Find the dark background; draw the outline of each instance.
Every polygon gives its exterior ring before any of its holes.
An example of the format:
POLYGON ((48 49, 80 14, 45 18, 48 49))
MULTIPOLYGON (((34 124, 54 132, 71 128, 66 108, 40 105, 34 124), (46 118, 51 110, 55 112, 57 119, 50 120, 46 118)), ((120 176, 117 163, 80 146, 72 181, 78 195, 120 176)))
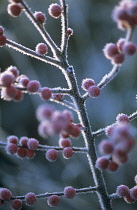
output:
MULTIPOLYGON (((68 0, 69 8, 69 25, 74 31, 74 35, 70 38, 68 54, 69 58, 69 63, 74 66, 79 86, 81 86, 82 79, 87 78, 93 78, 98 83, 105 74, 109 72, 112 67, 109 60, 104 57, 102 50, 104 46, 107 42, 115 42, 121 37, 125 37, 125 32, 119 31, 111 18, 112 8, 119 2, 112 0, 68 0)), ((15 156, 8 156, 2 147, 0 150, 0 186, 10 188, 14 195, 23 195, 29 192, 33 192, 37 194, 47 192, 62 191, 65 186, 72 186, 76 188, 93 186, 93 180, 90 171, 86 155, 82 154, 75 154, 71 159, 67 160, 63 159, 60 153, 59 158, 55 163, 51 163, 46 160, 44 152, 38 152, 33 160, 19 159, 15 156)), ((94 131, 113 123, 118 113, 125 113, 129 115, 136 110, 136 93, 137 85, 136 81, 137 77, 137 55, 127 58, 118 76, 106 87, 102 89, 101 94, 97 99, 87 99, 87 107, 92 127, 94 131)), ((58 145, 58 136, 45 140, 38 136, 37 128, 38 123, 35 117, 35 110, 38 105, 42 103, 38 96, 32 95, 33 96, 25 95, 24 99, 21 103, 9 102, 0 100, 1 123, 0 132, 0 140, 5 142, 8 135, 26 136, 31 137, 38 138, 41 144, 58 145)), ((31 79, 38 79, 42 86, 55 87, 67 87, 66 81, 60 71, 54 67, 26 56, 6 47, 0 48, 0 67, 3 72, 8 66, 13 65, 17 66, 21 73, 27 75, 31 79)), ((5 33, 8 38, 17 42, 34 50, 37 42, 43 42, 42 38, 24 14, 17 18, 13 18, 7 14, 7 1, 0 0, 0 23, 5 29, 5 33)), ((117 186, 121 184, 127 184, 130 188, 135 185, 134 178, 137 173, 137 147, 135 147, 130 155, 130 160, 125 165, 121 166, 117 172, 111 173, 105 170, 104 174, 109 194, 115 192, 117 186)), ((26 0, 33 11, 41 11, 45 13, 47 17, 46 28, 55 42, 60 46, 60 19, 54 19, 49 16, 48 11, 48 6, 58 1, 26 0)), ((99 203, 95 194, 87 194, 85 195, 78 195, 72 200, 62 198, 60 204, 56 209, 65 210, 81 210, 100 209, 99 203)), ((133 210, 137 209, 137 203, 131 205, 124 202, 122 198, 113 201, 113 210, 119 210, 121 207, 125 210, 133 210)), ((36 205, 32 207, 23 206, 23 209, 43 210, 50 209, 45 199, 38 200, 36 205)), ((72 140, 74 145, 79 146, 83 146, 83 141, 81 137, 77 140, 72 140)), ((136 132, 137 119, 131 123, 133 126, 136 132)), ((133 40, 137 44, 136 31, 134 31, 133 40)), ((63 106, 54 104, 58 110, 65 108, 63 106)), ((97 144, 105 136, 96 138, 97 144)), ((2 210, 9 209, 8 203, 2 210)), ((75 114, 75 122, 79 122, 75 114)), ((81 93, 85 92, 80 87, 81 93)))

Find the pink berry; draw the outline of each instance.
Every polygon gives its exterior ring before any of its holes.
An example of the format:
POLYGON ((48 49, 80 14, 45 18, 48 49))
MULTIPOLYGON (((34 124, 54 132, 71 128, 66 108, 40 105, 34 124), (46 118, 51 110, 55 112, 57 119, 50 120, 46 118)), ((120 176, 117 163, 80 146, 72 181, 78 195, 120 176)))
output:
POLYGON ((72 146, 71 145, 71 140, 67 138, 62 139, 62 137, 59 141, 59 146, 63 148, 68 147, 72 146))
POLYGON ((21 9, 20 5, 19 4, 11 3, 13 4, 9 4, 7 10, 8 10, 8 14, 14 17, 16 17, 20 15, 22 10, 21 9))
POLYGON ((48 198, 47 202, 50 207, 53 207, 58 205, 60 201, 60 197, 57 195, 52 195, 48 198))
POLYGON ((20 138, 19 142, 21 146, 27 147, 28 139, 29 141, 28 137, 27 137, 24 136, 20 138))
POLYGON ((70 147, 65 147, 62 152, 63 157, 66 159, 68 159, 72 157, 74 152, 72 148, 70 147))
POLYGON ((32 150, 28 149, 27 151, 26 149, 26 157, 29 159, 33 159, 35 157, 35 153, 34 150, 32 150))
POLYGON ((129 195, 127 196, 125 196, 124 199, 126 202, 132 204, 130 203, 135 203, 136 200, 134 199, 129 195))
POLYGON ((53 149, 49 149, 48 151, 47 149, 46 155, 46 159, 51 162, 55 162, 57 160, 58 154, 57 150, 53 149))
POLYGON ((136 201, 137 199, 137 186, 134 187, 130 189, 130 194, 131 198, 135 199, 136 201))
POLYGON ((93 79, 87 78, 85 79, 83 79, 82 82, 82 86, 81 87, 86 91, 87 91, 89 87, 95 85, 95 81, 93 79))
POLYGON ((42 24, 45 22, 46 18, 45 14, 41 12, 36 12, 35 11, 34 16, 39 23, 42 24))
POLYGON ((46 44, 42 43, 38 43, 35 50, 36 52, 37 53, 41 55, 44 55, 48 53, 48 48, 46 44))
POLYGON ((9 201, 11 199, 12 195, 11 191, 6 188, 0 188, 0 199, 4 201, 9 201))
POLYGON ((42 105, 39 105, 36 111, 36 116, 39 121, 44 121, 42 120, 50 119, 52 116, 54 109, 54 107, 50 105, 44 104, 40 104, 42 105))
POLYGON ((78 126, 73 124, 72 128, 70 132, 70 135, 74 138, 75 138, 79 137, 81 132, 81 128, 78 126))
POLYGON ((19 71, 16 66, 11 66, 9 67, 8 67, 6 71, 11 73, 16 77, 20 76, 19 75, 19 71))
POLYGON ((36 150, 37 149, 39 144, 38 140, 34 139, 35 138, 30 138, 27 143, 28 148, 32 150, 36 150))
POLYGON ((0 77, 0 81, 3 86, 7 87, 11 85, 14 81, 15 77, 11 74, 6 72, 6 73, 1 74, 0 77))
POLYGON ((120 113, 122 114, 118 114, 118 116, 116 118, 117 123, 129 123, 129 118, 126 114, 120 113))
POLYGON ((107 126, 105 130, 105 134, 109 137, 111 137, 113 134, 115 127, 116 126, 111 125, 109 126, 107 126))
POLYGON ((124 54, 119 53, 115 55, 114 55, 111 60, 111 62, 113 65, 118 64, 116 65, 121 65, 124 61, 125 57, 124 54))
POLYGON ((95 97, 99 96, 100 94, 100 88, 98 86, 94 85, 92 86, 90 86, 87 91, 88 91, 89 96, 94 98, 95 97))
POLYGON ((96 164, 96 168, 103 170, 105 170, 108 166, 109 162, 107 158, 103 157, 101 157, 97 159, 96 164))
POLYGON ((119 51, 123 52, 122 49, 124 44, 126 40, 124 38, 120 38, 117 43, 117 47, 119 51))
POLYGON ((116 193, 119 195, 117 196, 124 197, 129 195, 129 188, 125 185, 119 185, 116 190, 116 193))
POLYGON ((27 86, 27 90, 32 93, 34 93, 38 91, 40 87, 40 85, 39 81, 35 80, 32 80, 28 82, 27 86))
POLYGON ((118 164, 112 161, 110 161, 107 168, 108 170, 113 172, 118 170, 118 166, 119 168, 118 164))
POLYGON ((51 98, 52 94, 51 90, 49 88, 45 87, 41 89, 40 93, 40 97, 45 100, 49 100, 51 98))
POLYGON ((14 98, 13 96, 13 100, 16 102, 19 102, 23 100, 24 95, 19 89, 17 93, 15 96, 14 98))
POLYGON ((69 28, 67 29, 67 33, 68 39, 72 34, 73 36, 73 29, 69 28))
POLYGON ((137 49, 136 45, 131 42, 125 42, 123 45, 122 50, 124 54, 128 55, 132 55, 136 53, 137 49))
POLYGON ((7 139, 8 143, 10 143, 17 144, 18 142, 18 137, 13 135, 11 137, 10 135, 7 139))
POLYGON ((0 27, 0 36, 3 35, 4 31, 4 29, 1 25, 0 27))
POLYGON ((14 210, 20 210, 22 206, 22 201, 19 199, 14 199, 11 203, 11 208, 14 210))
POLYGON ((0 35, 0 47, 4 46, 6 44, 7 40, 5 36, 6 35, 0 35))
POLYGON ((70 186, 68 186, 64 188, 64 195, 65 197, 70 199, 74 198, 76 194, 76 190, 72 187, 70 186))
POLYGON ((10 86, 5 88, 5 93, 8 97, 13 98, 17 95, 18 91, 14 86, 10 86))
POLYGON ((103 50, 104 54, 106 57, 106 58, 110 59, 115 55, 118 53, 117 45, 112 43, 107 43, 104 48, 103 50))
POLYGON ((18 148, 16 144, 12 143, 8 143, 6 147, 6 150, 8 154, 15 154, 17 152, 18 148))
POLYGON ((101 143, 99 145, 99 152, 104 155, 107 154, 111 154, 113 152, 114 148, 113 143, 111 141, 107 140, 105 140, 101 141, 101 143))
POLYGON ((17 151, 17 156, 21 158, 27 157, 26 156, 26 149, 21 147, 19 147, 17 151))
POLYGON ((61 14, 62 10, 61 6, 55 3, 56 4, 51 4, 48 9, 49 14, 54 18, 58 18, 61 14))
POLYGON ((36 195, 34 193, 30 192, 26 194, 25 197, 25 202, 27 205, 31 205, 30 206, 35 204, 36 202, 36 195))
POLYGON ((112 156, 113 161, 117 163, 118 164, 122 164, 128 161, 129 157, 127 152, 123 151, 123 149, 122 149, 117 146, 117 148, 115 148, 115 149, 112 156))
POLYGON ((46 137, 54 135, 54 131, 52 127, 52 123, 51 122, 44 120, 46 121, 43 121, 39 124, 38 129, 38 131, 39 135, 43 137, 44 138, 48 138, 46 137))

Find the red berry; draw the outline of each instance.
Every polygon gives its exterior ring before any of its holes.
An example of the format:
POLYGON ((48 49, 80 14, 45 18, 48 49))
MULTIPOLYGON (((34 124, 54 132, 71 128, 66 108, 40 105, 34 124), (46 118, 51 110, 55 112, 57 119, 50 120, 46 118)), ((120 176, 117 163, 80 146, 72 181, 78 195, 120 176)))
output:
POLYGON ((13 4, 9 4, 7 10, 8 10, 8 14, 14 17, 16 17, 20 15, 22 10, 21 9, 20 5, 19 4, 11 3, 13 4))
POLYGON ((72 187, 70 186, 68 186, 64 188, 64 195, 65 197, 70 199, 74 198, 76 194, 76 190, 72 187))
POLYGON ((28 139, 29 141, 28 137, 21 137, 19 141, 20 145, 26 147, 27 147, 28 139))
POLYGON ((93 79, 87 78, 85 79, 83 79, 82 82, 82 86, 81 87, 86 91, 87 91, 89 87, 95 85, 95 81, 93 79))
POLYGON ((103 170, 105 170, 108 166, 109 162, 107 158, 103 157, 101 157, 97 159, 96 164, 96 168, 103 170))
POLYGON ((5 35, 0 35, 0 47, 1 47, 5 45, 7 40, 6 39, 5 35))
POLYGON ((23 94, 19 89, 15 97, 13 97, 13 99, 15 102, 19 102, 23 100, 24 95, 23 94))
POLYGON ((35 153, 34 150, 32 150, 28 149, 27 151, 26 149, 26 157, 29 159, 33 159, 35 157, 35 153))
POLYGON ((32 93, 34 93, 38 91, 40 87, 40 85, 39 81, 35 80, 32 80, 28 82, 27 86, 27 90, 32 93))
POLYGON ((99 152, 104 155, 107 154, 111 154, 113 152, 114 148, 113 143, 111 141, 107 140, 105 140, 101 141, 101 143, 99 145, 99 152))
POLYGON ((18 91, 14 86, 10 86, 5 88, 5 93, 8 97, 13 98, 17 95, 18 91))
POLYGON ((116 193, 119 195, 117 196, 124 197, 129 195, 129 188, 125 185, 119 185, 116 190, 116 193))
POLYGON ((46 44, 42 43, 38 43, 35 50, 36 52, 37 53, 41 55, 44 55, 48 53, 48 48, 46 44))
POLYGON ((127 203, 131 203, 130 204, 135 202, 137 200, 133 199, 130 195, 126 196, 125 195, 124 199, 127 203))
POLYGON ((25 197, 25 203, 28 205, 34 205, 36 202, 36 195, 34 193, 30 192, 26 194, 25 197))
POLYGON ((87 91, 88 91, 89 96, 94 98, 95 97, 99 96, 100 94, 100 88, 98 86, 94 85, 92 86, 90 86, 87 91))
POLYGON ((118 116, 116 118, 117 123, 129 123, 129 118, 126 114, 120 113, 122 114, 118 114, 118 116))
POLYGON ((122 47, 122 50, 124 54, 128 55, 132 55, 136 53, 137 49, 136 45, 131 42, 125 42, 122 47))
POLYGON ((115 55, 118 53, 117 45, 112 43, 107 43, 104 48, 103 50, 104 54, 106 57, 106 58, 110 59, 115 55))
POLYGON ((60 197, 57 195, 52 195, 48 198, 47 202, 50 207, 53 207, 58 205, 60 201, 60 197))
POLYGON ((57 150, 53 149, 49 149, 48 151, 47 149, 46 155, 46 159, 51 162, 55 162, 57 160, 58 154, 57 150))
POLYGON ((130 194, 131 198, 135 199, 136 201, 137 199, 137 186, 134 187, 130 189, 130 194))
POLYGON ((6 147, 6 150, 8 154, 15 154, 17 152, 18 148, 16 144, 12 143, 8 143, 6 147))
POLYGON ((0 199, 4 201, 9 201, 11 199, 12 195, 11 191, 6 188, 0 188, 0 199))
POLYGON ((66 138, 62 139, 62 137, 59 141, 59 146, 63 148, 68 147, 72 146, 71 145, 71 140, 66 138))
POLYGON ((39 144, 38 140, 34 139, 35 138, 30 138, 27 143, 28 148, 32 150, 36 150, 37 149, 39 144))
POLYGON ((66 159, 68 159, 72 157, 73 153, 74 153, 72 148, 70 147, 65 147, 62 152, 63 157, 66 159))
POLYGON ((3 86, 7 87, 11 85, 14 81, 15 77, 11 74, 6 72, 4 74, 3 72, 0 76, 0 81, 3 86))
POLYGON ((48 9, 49 14, 54 18, 58 18, 61 14, 62 10, 61 6, 55 3, 56 4, 51 4, 48 9))
POLYGON ((36 111, 36 116, 39 121, 44 121, 42 120, 50 119, 52 115, 54 110, 53 106, 44 104, 40 104, 42 105, 39 105, 36 111))
POLYGON ((111 137, 113 134, 115 127, 116 126, 111 125, 109 126, 107 126, 105 130, 105 134, 109 137, 111 137))
POLYGON ((69 28, 67 29, 67 33, 68 39, 72 34, 73 36, 73 29, 69 28))
POLYGON ((3 35, 4 31, 4 29, 1 25, 0 27, 0 36, 3 35))
POLYGON ((17 156, 21 158, 27 157, 26 156, 26 149, 21 147, 19 148, 18 148, 17 152, 17 156))
POLYGON ((16 77, 20 76, 19 75, 19 69, 18 71, 17 67, 13 66, 9 66, 11 67, 8 67, 6 71, 11 73, 16 77))
POLYGON ((51 98, 52 94, 51 90, 49 88, 45 87, 41 89, 40 93, 40 97, 45 100, 49 100, 51 98))
POLYGON ((35 11, 34 16, 39 23, 42 24, 45 22, 46 18, 45 14, 41 12, 36 12, 35 11))
POLYGON ((79 126, 72 124, 73 125, 71 131, 70 130, 70 135, 75 138, 79 137, 81 132, 81 128, 79 126))
POLYGON ((119 167, 118 164, 112 161, 110 161, 107 168, 108 170, 113 172, 119 169, 117 168, 119 167))
POLYGON ((18 142, 18 137, 13 135, 11 137, 10 135, 7 139, 8 143, 10 143, 17 144, 18 142))
POLYGON ((114 55, 111 60, 111 62, 114 66, 116 64, 121 65, 124 61, 125 57, 124 54, 119 53, 115 55, 114 55))
POLYGON ((20 210, 22 206, 22 201, 19 199, 14 199, 11 204, 11 208, 14 210, 20 210))

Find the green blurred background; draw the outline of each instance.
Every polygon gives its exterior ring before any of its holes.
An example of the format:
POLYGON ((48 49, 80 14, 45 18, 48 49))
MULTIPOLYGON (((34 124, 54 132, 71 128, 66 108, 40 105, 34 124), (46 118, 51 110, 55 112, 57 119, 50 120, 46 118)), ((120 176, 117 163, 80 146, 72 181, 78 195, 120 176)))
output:
MULTIPOLYGON (((110 63, 104 56, 102 50, 104 46, 107 42, 116 42, 120 37, 124 37, 125 33, 118 30, 111 18, 112 7, 120 1, 108 0, 67 0, 69 7, 69 27, 73 28, 75 34, 70 38, 68 51, 69 59, 69 63, 74 66, 81 93, 85 92, 80 88, 82 79, 86 78, 93 78, 98 83, 105 74, 109 72, 112 67, 110 63)), ((93 180, 85 154, 75 154, 70 160, 64 160, 59 153, 59 158, 55 163, 51 163, 46 160, 44 152, 38 152, 33 160, 19 159, 14 156, 8 156, 2 147, 0 150, 0 186, 9 188, 15 195, 23 195, 30 191, 37 194, 47 192, 62 191, 65 186, 73 186, 76 188, 93 186, 93 180)), ((96 99, 87 99, 87 107, 92 127, 94 131, 113 123, 118 113, 127 113, 128 115, 135 111, 137 106, 135 97, 137 86, 137 55, 127 58, 121 69, 120 73, 107 87, 103 88, 100 96, 96 99)), ((38 105, 42 103, 38 96, 34 96, 25 95, 24 99, 21 103, 9 102, 0 100, 1 125, 0 130, 0 140, 5 142, 8 135, 26 136, 31 137, 38 138, 41 144, 58 145, 58 136, 44 140, 38 134, 37 129, 38 123, 35 117, 35 110, 38 105)), ((3 72, 8 66, 13 65, 17 66, 21 74, 27 74, 30 79, 38 79, 42 86, 55 87, 67 87, 66 81, 60 71, 54 67, 26 56, 6 47, 0 48, 0 67, 3 72)), ((24 14, 17 18, 13 18, 7 14, 7 1, 0 0, 0 23, 5 29, 5 33, 8 38, 17 42, 34 50, 37 42, 43 42, 42 38, 24 14)), ((130 160, 115 173, 104 172, 105 177, 109 193, 115 192, 116 188, 119 184, 127 184, 130 188, 135 185, 134 181, 134 177, 137 173, 137 147, 135 147, 130 155, 130 160)), ((88 194, 84 195, 77 195, 74 199, 70 200, 63 198, 56 209, 65 210, 99 210, 100 206, 96 194, 88 194)), ((52 3, 58 3, 58 1, 26 0, 33 11, 41 11, 45 13, 47 17, 46 28, 56 43, 60 46, 60 20, 51 18, 48 14, 48 6, 52 3)), ((137 203, 131 205, 126 203, 121 199, 113 200, 113 209, 118 210, 122 208, 125 210, 133 210, 137 209, 137 203)), ((34 209, 45 210, 50 208, 47 204, 45 199, 37 201, 36 205, 32 207, 23 205, 23 210, 34 209)), ((78 140, 72 140, 74 146, 84 146, 83 141, 80 137, 78 140)), ((132 124, 136 135, 137 120, 133 120, 132 124)), ((56 108, 61 110, 65 108, 60 105, 54 104, 56 108)), ((137 43, 136 30, 133 36, 133 41, 137 43)), ((97 144, 105 136, 96 138, 97 144)), ((8 204, 1 209, 9 210, 8 204)), ((79 122, 75 114, 75 122, 79 122)))

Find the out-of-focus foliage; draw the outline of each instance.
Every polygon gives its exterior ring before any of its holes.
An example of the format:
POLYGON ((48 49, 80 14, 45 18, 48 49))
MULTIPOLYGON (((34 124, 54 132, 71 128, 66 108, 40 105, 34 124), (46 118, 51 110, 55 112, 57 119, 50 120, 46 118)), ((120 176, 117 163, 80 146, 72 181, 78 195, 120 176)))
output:
MULTIPOLYGON (((119 1, 107 0, 68 0, 69 8, 69 25, 74 31, 74 35, 70 38, 68 54, 69 56, 69 63, 74 66, 79 86, 82 93, 85 93, 81 88, 81 82, 84 77, 93 78, 98 83, 105 74, 110 71, 111 67, 110 61, 106 60, 103 54, 102 49, 107 42, 116 42, 120 37, 124 37, 125 33, 118 30, 115 23, 111 20, 111 13, 114 6, 119 1)), ((0 163, 1 167, 0 174, 0 186, 9 188, 15 195, 22 195, 28 192, 40 193, 56 191, 62 191, 65 186, 71 185, 76 188, 90 186, 94 185, 86 156, 83 154, 76 154, 69 160, 64 160, 60 152, 59 159, 54 163, 49 163, 45 158, 44 152, 37 152, 36 157, 32 160, 21 160, 13 156, 7 155, 3 149, 0 149, 0 163)), ((101 94, 97 99, 88 99, 87 105, 89 116, 93 130, 96 130, 114 122, 117 114, 122 112, 128 115, 135 111, 137 106, 135 98, 137 87, 137 61, 136 56, 128 57, 121 69, 120 73, 109 85, 102 89, 101 94)), ((41 102, 38 96, 31 96, 25 95, 24 100, 20 103, 0 101, 1 121, 0 140, 6 141, 6 137, 9 135, 25 136, 38 138, 41 144, 58 145, 58 135, 54 138, 44 140, 38 136, 37 129, 38 122, 35 118, 35 109, 41 102)), ((8 48, 0 48, 0 67, 3 72, 8 66, 13 65, 17 66, 21 73, 27 75, 31 79, 37 79, 41 82, 42 86, 55 87, 67 87, 66 81, 60 71, 54 67, 23 55, 8 48)), ((17 18, 10 17, 7 13, 7 1, 0 0, 0 23, 5 29, 5 33, 7 37, 30 48, 35 49, 36 44, 43 41, 39 34, 24 14, 17 18)), ((137 160, 136 155, 137 147, 135 147, 130 155, 130 160, 115 173, 104 172, 105 177, 109 193, 114 193, 118 184, 125 184, 132 188, 135 184, 134 177, 137 173, 137 160)), ((41 11, 45 13, 47 17, 46 28, 56 43, 60 45, 61 28, 59 19, 55 20, 48 15, 48 6, 58 1, 28 0, 27 1, 33 11, 41 11)), ((95 194, 89 194, 85 195, 80 195, 71 200, 62 198, 60 205, 55 209, 65 210, 100 209, 99 203, 95 194)), ((122 207, 124 210, 137 209, 137 204, 132 205, 126 204, 122 199, 118 199, 113 202, 113 209, 118 210, 122 207)), ((36 209, 44 210, 51 209, 47 205, 45 200, 39 200, 34 207, 23 206, 23 210, 36 209)), ((82 138, 72 141, 75 146, 84 146, 82 138)), ((132 40, 137 43, 136 29, 132 40)), ((137 122, 135 119, 132 123, 136 131, 137 122)), ((97 143, 106 136, 102 136, 96 139, 97 143)), ((59 105, 54 105, 59 109, 64 109, 59 105)), ((78 122, 76 115, 74 120, 78 122)), ((9 207, 2 207, 5 210, 9 207)))

